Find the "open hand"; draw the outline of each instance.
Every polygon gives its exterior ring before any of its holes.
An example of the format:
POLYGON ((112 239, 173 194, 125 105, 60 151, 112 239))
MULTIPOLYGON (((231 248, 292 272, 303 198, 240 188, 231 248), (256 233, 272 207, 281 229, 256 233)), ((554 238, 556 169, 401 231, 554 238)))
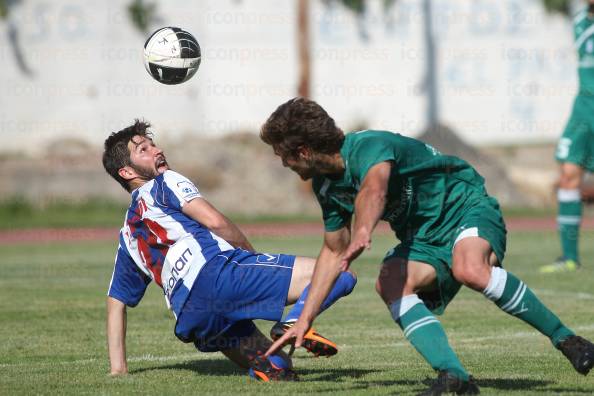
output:
POLYGON ((265 356, 267 357, 274 354, 281 349, 287 344, 291 343, 294 338, 295 340, 294 344, 295 348, 301 347, 305 335, 311 327, 311 322, 303 319, 299 318, 292 327, 288 329, 286 333, 272 344, 270 348, 266 351, 265 356))
POLYGON ((357 236, 351 241, 344 254, 341 260, 341 270, 346 271, 349 267, 352 261, 353 261, 366 249, 370 249, 371 245, 371 238, 366 234, 358 237, 357 236))

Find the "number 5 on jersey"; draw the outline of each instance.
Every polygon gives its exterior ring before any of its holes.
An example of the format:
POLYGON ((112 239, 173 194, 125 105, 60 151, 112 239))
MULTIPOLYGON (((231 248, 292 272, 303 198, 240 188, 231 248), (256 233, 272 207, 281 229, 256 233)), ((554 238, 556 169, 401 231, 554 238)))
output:
POLYGON ((569 150, 572 143, 572 140, 568 138, 561 138, 558 143, 557 148, 557 152, 556 154, 557 158, 562 159, 566 158, 569 154, 569 150))

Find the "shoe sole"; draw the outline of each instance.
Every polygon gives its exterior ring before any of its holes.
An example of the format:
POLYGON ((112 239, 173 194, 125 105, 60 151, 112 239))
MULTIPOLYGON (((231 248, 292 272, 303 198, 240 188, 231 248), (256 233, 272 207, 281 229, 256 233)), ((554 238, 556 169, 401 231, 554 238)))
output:
MULTIPOLYGON (((328 339, 322 336, 313 330, 311 328, 304 337, 302 345, 308 352, 313 354, 317 357, 322 356, 329 357, 337 354, 338 350, 337 345, 328 339)), ((288 329, 289 327, 282 326, 282 330, 278 328, 271 330, 271 338, 275 341, 279 339, 288 329)), ((294 341, 288 344, 294 345, 294 341)))

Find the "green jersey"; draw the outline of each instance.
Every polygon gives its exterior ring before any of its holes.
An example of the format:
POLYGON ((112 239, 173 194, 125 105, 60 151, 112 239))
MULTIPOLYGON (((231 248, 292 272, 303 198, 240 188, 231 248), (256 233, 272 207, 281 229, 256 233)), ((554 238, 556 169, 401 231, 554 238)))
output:
POLYGON ((313 179, 313 189, 321 206, 326 231, 336 231, 349 223, 354 211, 354 200, 370 168, 381 162, 390 161, 392 165, 389 181, 387 199, 382 219, 388 221, 400 241, 429 237, 444 240, 451 237, 448 233, 452 225, 456 224, 463 214, 465 208, 472 207, 478 198, 485 197, 484 180, 468 163, 456 157, 443 155, 432 147, 418 140, 390 132, 367 130, 348 134, 340 151, 345 165, 345 172, 337 178, 318 176, 313 179))
POLYGON ((578 72, 579 76, 579 90, 573 105, 571 116, 559 141, 555 155, 557 160, 563 163, 567 162, 576 164, 594 173, 594 49, 594 19, 589 18, 587 10, 583 11, 574 18, 574 28, 576 40, 575 45, 578 52, 579 62, 578 72))
POLYGON ((594 20, 588 16, 588 11, 584 10, 574 18, 574 23, 575 45, 578 55, 579 94, 594 96, 594 20))

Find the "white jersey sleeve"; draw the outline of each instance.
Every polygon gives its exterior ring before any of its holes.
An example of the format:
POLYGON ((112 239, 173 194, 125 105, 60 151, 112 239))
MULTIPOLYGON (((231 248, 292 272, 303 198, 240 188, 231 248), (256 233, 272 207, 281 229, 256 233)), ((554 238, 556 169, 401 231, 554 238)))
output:
POLYGON ((163 178, 168 193, 175 195, 175 196, 179 202, 181 208, 185 203, 202 196, 197 187, 186 177, 174 171, 169 170, 164 173, 163 178))

